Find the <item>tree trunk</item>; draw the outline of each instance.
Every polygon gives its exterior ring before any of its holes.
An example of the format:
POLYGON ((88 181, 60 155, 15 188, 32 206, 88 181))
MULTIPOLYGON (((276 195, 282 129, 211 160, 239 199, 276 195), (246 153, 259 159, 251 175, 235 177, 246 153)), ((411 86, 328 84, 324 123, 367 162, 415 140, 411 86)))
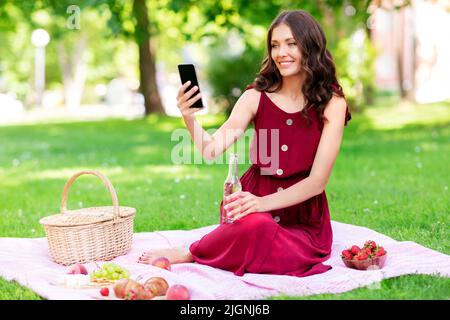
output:
POLYGON ((145 114, 156 113, 163 114, 165 113, 158 90, 156 79, 155 49, 152 45, 149 29, 149 25, 148 10, 145 1, 147 0, 134 0, 133 7, 133 13, 136 19, 135 38, 139 48, 139 59, 140 81, 140 92, 143 94, 145 102, 145 114))
POLYGON ((397 42, 396 40, 397 45, 396 49, 397 59, 397 64, 398 84, 400 95, 402 99, 405 99, 407 95, 404 84, 404 68, 403 70, 404 64, 404 29, 405 25, 404 16, 404 9, 401 9, 397 12, 393 14, 398 16, 397 22, 398 26, 397 31, 397 42))
POLYGON ((86 63, 83 56, 87 45, 86 35, 82 34, 78 42, 70 49, 65 47, 63 42, 61 41, 57 43, 59 63, 62 71, 64 92, 64 101, 67 108, 72 110, 76 109, 80 106, 87 74, 86 63), (71 50, 71 54, 67 55, 67 49, 71 50))

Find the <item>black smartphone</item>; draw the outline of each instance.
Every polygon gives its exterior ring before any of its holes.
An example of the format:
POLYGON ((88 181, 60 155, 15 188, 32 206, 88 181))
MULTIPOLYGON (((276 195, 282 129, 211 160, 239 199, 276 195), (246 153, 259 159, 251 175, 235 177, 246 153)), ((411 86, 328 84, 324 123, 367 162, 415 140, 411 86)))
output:
MULTIPOLYGON (((193 96, 194 96, 199 93, 200 93, 200 89, 197 78, 195 68, 193 64, 179 64, 178 67, 179 73, 181 80, 182 84, 184 84, 188 81, 191 81, 191 83, 185 91, 186 92, 187 92, 195 86, 197 86, 199 90, 195 92, 193 96)), ((203 105, 201 97, 200 99, 195 102, 190 108, 203 108, 203 105)))

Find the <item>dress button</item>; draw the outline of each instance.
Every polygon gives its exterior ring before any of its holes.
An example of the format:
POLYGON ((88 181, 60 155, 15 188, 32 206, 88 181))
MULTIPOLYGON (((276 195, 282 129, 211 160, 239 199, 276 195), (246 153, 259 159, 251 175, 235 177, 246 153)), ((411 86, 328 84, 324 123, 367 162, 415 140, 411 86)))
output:
POLYGON ((273 218, 276 223, 279 223, 280 221, 280 217, 278 216, 276 216, 273 218))
POLYGON ((285 190, 281 187, 278 187, 277 190, 279 192, 285 190))
POLYGON ((291 119, 287 119, 286 122, 286 124, 290 126, 291 125, 293 124, 293 120, 291 119))
POLYGON ((277 169, 276 172, 277 175, 282 175, 283 174, 283 170, 281 169, 277 169))
POLYGON ((287 151, 288 150, 288 146, 286 145, 282 145, 281 148, 282 151, 287 151))

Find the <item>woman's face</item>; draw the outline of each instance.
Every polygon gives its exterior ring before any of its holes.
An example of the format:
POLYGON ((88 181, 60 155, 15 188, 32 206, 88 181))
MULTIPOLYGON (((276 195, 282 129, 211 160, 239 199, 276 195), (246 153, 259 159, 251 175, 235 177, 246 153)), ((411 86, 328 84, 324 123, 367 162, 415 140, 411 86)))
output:
POLYGON ((301 54, 300 49, 295 39, 292 34, 291 29, 285 24, 281 24, 273 29, 272 33, 271 44, 271 56, 277 67, 280 73, 284 77, 292 76, 300 74, 301 68, 301 54))

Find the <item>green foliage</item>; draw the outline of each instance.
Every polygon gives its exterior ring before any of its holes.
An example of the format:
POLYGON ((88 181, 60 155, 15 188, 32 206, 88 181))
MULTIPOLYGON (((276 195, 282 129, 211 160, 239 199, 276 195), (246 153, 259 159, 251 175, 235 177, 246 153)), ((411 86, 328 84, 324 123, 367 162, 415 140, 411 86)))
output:
POLYGON ((374 66, 376 57, 376 51, 374 46, 365 35, 364 30, 358 30, 353 36, 353 38, 345 38, 339 41, 334 56, 335 63, 337 67, 338 79, 344 90, 348 102, 352 110, 355 111, 362 109, 364 106, 373 102, 375 91, 375 70, 374 66))
MULTIPOLYGON (((295 0, 254 1, 242 0, 147 0, 149 24, 149 30, 136 30, 136 20, 133 14, 133 1, 123 0, 85 0, 75 1, 81 10, 81 30, 67 29, 68 8, 73 2, 68 0, 51 0, 29 1, 7 0, 0 3, 0 64, 1 79, 0 90, 16 92, 23 101, 32 88, 33 60, 33 49, 29 43, 32 29, 43 27, 50 31, 52 40, 47 48, 47 83, 50 88, 62 88, 61 48, 65 48, 68 56, 78 46, 82 37, 89 40, 86 50, 87 76, 87 86, 106 82, 120 74, 138 78, 138 56, 135 42, 141 34, 149 34, 156 49, 157 64, 165 64, 166 70, 176 70, 176 66, 182 59, 182 50, 187 45, 204 46, 203 51, 209 55, 198 62, 203 65, 216 100, 229 113, 237 97, 231 93, 233 88, 244 89, 247 84, 253 80, 263 58, 266 32, 271 22, 280 11, 291 9, 302 9, 311 13, 321 24, 327 37, 329 49, 336 61, 338 77, 341 81, 352 109, 359 109, 373 98, 374 86, 374 60, 377 54, 366 38, 362 47, 356 47, 350 40, 356 30, 366 30, 369 16, 369 4, 382 5, 381 1, 357 0, 325 0, 321 1, 295 0), (227 45, 230 32, 236 32, 244 42, 245 50, 240 55, 230 54, 227 45), (16 58, 17 52, 21 53, 20 62, 16 58)), ((398 1, 382 1, 387 5, 398 6, 398 1)), ((401 6, 408 5, 410 1, 402 1, 401 6)))
POLYGON ((229 32, 224 32, 217 36, 210 50, 210 63, 206 65, 208 78, 213 89, 213 93, 228 115, 237 99, 236 94, 232 94, 233 88, 244 89, 246 85, 252 82, 258 71, 266 50, 265 45, 266 32, 271 22, 280 11, 290 9, 302 9, 311 13, 322 26, 326 35, 329 49, 335 60, 338 76, 343 86, 350 105, 355 112, 365 103, 370 103, 374 93, 374 63, 376 55, 373 47, 368 39, 364 39, 360 45, 351 39, 357 34, 361 34, 366 28, 366 23, 369 16, 367 10, 370 1, 325 1, 321 2, 301 1, 285 1, 249 3, 245 1, 233 1, 242 5, 239 11, 240 15, 232 27, 226 26, 227 31, 232 30, 239 33, 239 37, 244 41, 245 50, 238 56, 229 53, 234 47, 228 41, 229 32), (256 37, 255 28, 259 31, 256 37), (353 9, 349 10, 350 4, 353 9))
POLYGON ((14 24, 7 24, 5 18, 0 25, 0 40, 2 44, 0 51, 0 67, 1 77, 0 90, 7 92, 14 92, 20 100, 27 101, 28 95, 33 92, 34 70, 34 48, 31 43, 31 32, 37 28, 45 28, 49 33, 51 38, 46 50, 46 88, 52 90, 63 90, 63 69, 68 69, 67 75, 73 76, 77 63, 85 64, 87 72, 84 102, 91 103, 97 102, 98 97, 91 94, 96 84, 108 82, 119 75, 123 75, 132 78, 138 78, 137 51, 132 39, 115 37, 107 25, 108 21, 112 20, 110 12, 102 1, 78 1, 81 10, 81 22, 80 29, 68 28, 67 23, 69 15, 66 10, 70 5, 70 1, 54 1, 30 2, 14 2, 10 1, 0 7, 0 14, 14 20, 14 24), (83 42, 87 42, 84 50, 79 50, 83 42), (21 58, 17 59, 17 52, 21 52, 21 58))
POLYGON ((247 43, 236 33, 229 33, 224 36, 219 38, 216 46, 211 46, 209 52, 210 59, 206 71, 208 82, 213 89, 213 95, 216 99, 216 104, 225 109, 228 115, 230 113, 233 106, 246 87, 253 82, 260 67, 260 62, 263 58, 264 52, 264 48, 256 48, 247 43))

